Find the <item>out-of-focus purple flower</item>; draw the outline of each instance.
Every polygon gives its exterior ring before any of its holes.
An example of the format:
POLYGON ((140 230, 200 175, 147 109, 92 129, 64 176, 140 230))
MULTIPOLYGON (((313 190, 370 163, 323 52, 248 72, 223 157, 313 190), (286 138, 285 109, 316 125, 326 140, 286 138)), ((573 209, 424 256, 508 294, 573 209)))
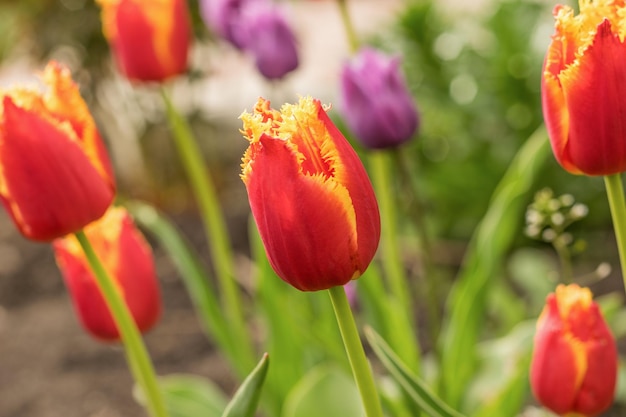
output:
POLYGON ((254 0, 200 0, 200 10, 203 21, 211 30, 234 46, 239 49, 243 49, 243 43, 240 30, 242 10, 246 4, 256 1, 254 0))
POLYGON ((366 147, 379 149, 397 146, 411 139, 417 130, 419 123, 419 117, 416 106, 407 86, 400 69, 400 57, 391 57, 370 48, 364 48, 349 62, 344 66, 341 76, 341 110, 347 124, 358 140, 366 147))
POLYGON ((279 79, 298 67, 299 62, 296 38, 281 10, 275 5, 270 2, 262 1, 251 1, 242 10, 241 25, 243 49, 252 55, 258 70, 266 79, 279 79))

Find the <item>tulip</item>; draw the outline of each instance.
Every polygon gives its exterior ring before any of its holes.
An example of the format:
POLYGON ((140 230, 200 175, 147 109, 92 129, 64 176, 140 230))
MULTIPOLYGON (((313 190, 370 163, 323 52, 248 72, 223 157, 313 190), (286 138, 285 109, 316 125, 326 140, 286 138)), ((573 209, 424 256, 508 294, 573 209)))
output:
POLYGON ((79 230, 87 224, 101 217, 112 202, 115 192, 115 185, 109 160, 93 119, 67 69, 52 61, 46 67, 40 78, 47 89, 45 93, 18 87, 0 93, 0 199, 19 230, 25 237, 39 241, 48 241, 79 230))
POLYGON ((411 139, 417 130, 419 123, 419 116, 412 96, 401 73, 399 57, 390 57, 370 48, 364 48, 353 59, 344 66, 341 75, 341 109, 347 125, 361 143, 368 148, 377 149, 395 147, 411 139))
POLYGON ((617 371, 617 353, 615 341, 597 305, 592 299, 592 294, 589 289, 573 284, 568 286, 559 285, 555 292, 547 297, 546 305, 538 320, 530 376, 531 386, 537 400, 546 407, 560 415, 572 414, 590 417, 598 415, 612 404, 615 390, 617 371))
POLYGON ((97 0, 102 8, 103 31, 113 51, 121 71, 129 79, 137 81, 162 81, 185 72, 188 65, 188 52, 191 39, 191 21, 185 0, 97 0))
POLYGON ((246 186, 251 208, 270 263, 280 278, 301 291, 315 291, 345 284, 363 273, 374 256, 380 237, 380 221, 377 202, 365 169, 352 148, 340 132, 333 124, 319 101, 308 97, 295 104, 286 104, 278 111, 271 108, 269 101, 259 99, 252 114, 242 114, 244 136, 250 143, 243 157, 241 177, 246 186))
MULTIPOLYGON (((140 331, 145 332, 153 326, 159 317, 161 309, 160 296, 151 249, 127 212, 124 208, 112 207, 102 218, 86 227, 85 232, 95 251, 127 305, 140 331)), ((112 341, 119 340, 120 335, 83 251, 76 237, 72 235, 55 240, 53 244, 56 260, 70 294, 76 312, 84 328, 97 339, 112 341)))
POLYGON ((624 141, 626 129, 626 104, 623 99, 626 95, 626 45, 623 39, 623 17, 626 10, 623 3, 610 0, 580 0, 580 14, 575 16, 573 10, 566 6, 555 6, 554 15, 556 20, 555 31, 545 59, 542 81, 542 100, 544 117, 548 131, 553 152, 558 162, 568 171, 575 174, 598 175, 616 174, 626 170, 626 146, 624 141))
POLYGON ((280 79, 298 67, 299 62, 296 38, 286 19, 281 12, 275 5, 265 2, 251 2, 243 9, 241 27, 243 48, 253 57, 257 68, 264 77, 270 80, 280 79))
POLYGON ((201 16, 206 25, 210 28, 219 36, 230 43, 238 49, 243 49, 243 43, 240 28, 240 22, 242 10, 245 4, 256 0, 200 0, 200 8, 201 16))

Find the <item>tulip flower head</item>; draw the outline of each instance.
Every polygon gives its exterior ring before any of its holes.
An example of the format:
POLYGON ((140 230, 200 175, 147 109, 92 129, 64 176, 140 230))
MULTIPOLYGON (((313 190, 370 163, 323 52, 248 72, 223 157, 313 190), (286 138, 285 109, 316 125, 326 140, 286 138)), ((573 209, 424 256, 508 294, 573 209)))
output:
POLYGON ((41 79, 47 91, 43 92, 22 88, 0 91, 0 200, 21 233, 27 238, 40 241, 49 241, 76 231, 103 215, 113 200, 115 192, 115 184, 109 160, 94 121, 67 69, 52 61, 43 71, 41 79))
POLYGON ((341 74, 341 110, 347 124, 358 140, 366 147, 377 149, 395 147, 411 139, 417 130, 419 123, 419 116, 412 96, 401 73, 399 57, 390 57, 370 48, 364 48, 349 62, 344 67, 341 74))
MULTIPOLYGON (((151 249, 124 208, 115 207, 111 209, 99 220, 86 227, 85 232, 99 258, 123 297, 140 331, 144 332, 150 329, 158 320, 161 310, 160 296, 151 249)), ((77 239, 72 235, 54 241, 53 246, 56 259, 71 297, 75 309, 84 328, 98 340, 118 341, 120 337, 117 327, 101 293, 87 260, 77 239)))
POLYGON ((608 175, 626 171, 626 103, 624 99, 626 92, 626 8, 623 2, 610 0, 580 0, 578 16, 569 6, 558 6, 553 10, 556 21, 554 34, 545 59, 542 81, 542 100, 544 117, 550 138, 552 149, 557 161, 568 171, 575 174, 598 175, 608 175))
POLYGON ((255 64, 260 73, 269 80, 280 79, 297 68, 299 63, 297 44, 295 36, 281 10, 276 6, 268 2, 251 2, 243 9, 241 29, 243 37, 242 41, 244 50, 254 57, 255 64))
POLYGON ((566 286, 560 284, 554 293, 547 297, 546 305, 538 321, 530 377, 531 386, 537 400, 543 405, 559 415, 580 415, 588 417, 596 416, 611 406, 614 396, 617 372, 617 351, 615 341, 589 289, 574 284, 566 286))
POLYGON ((333 124, 319 101, 311 98, 301 98, 298 104, 286 104, 278 111, 271 108, 268 101, 259 99, 252 114, 246 112, 240 117, 243 121, 243 133, 250 144, 243 158, 241 177, 246 185, 251 209, 272 267, 283 280, 302 291, 321 290, 344 284, 359 277, 366 269, 374 255, 380 238, 380 221, 378 207, 370 181, 360 160, 345 138, 333 124))
POLYGON ((188 64, 188 51, 191 39, 191 22, 185 0, 98 0, 102 10, 103 31, 112 49, 121 72, 129 79, 142 82, 156 81, 160 82, 186 71, 188 64))
POLYGON ((243 42, 241 34, 241 13, 245 5, 256 0, 200 0, 200 8, 201 16, 207 27, 213 30, 217 35, 230 43, 238 49, 243 49, 243 42))

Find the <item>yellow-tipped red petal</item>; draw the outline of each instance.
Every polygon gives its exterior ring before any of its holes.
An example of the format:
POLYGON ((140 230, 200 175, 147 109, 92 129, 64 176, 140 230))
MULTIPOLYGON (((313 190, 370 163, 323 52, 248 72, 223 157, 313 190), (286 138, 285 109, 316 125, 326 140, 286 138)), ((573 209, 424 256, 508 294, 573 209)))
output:
POLYGON ((253 114, 243 114, 244 132, 251 144, 244 156, 242 177, 247 188, 251 208, 272 266, 281 278, 300 290, 313 291, 344 284, 362 274, 374 255, 381 234, 377 203, 367 175, 356 155, 345 139, 332 123, 318 100, 303 97, 297 105, 284 105, 279 112, 270 108, 268 101, 260 99, 253 114))
MULTIPOLYGON (((158 320, 161 310, 161 301, 151 249, 135 226, 127 212, 121 208, 111 208, 101 219, 89 225, 84 231, 105 268, 114 281, 117 289, 124 299, 139 329, 144 332, 150 329, 158 320)), ((73 235, 53 241, 56 259, 71 297, 76 312, 84 328, 97 339, 112 341, 119 340, 120 335, 79 244, 73 235)))
POLYGON ((96 129, 95 124, 71 79, 68 71, 53 63, 47 67, 42 81, 50 88, 44 95, 30 90, 14 89, 0 95, 0 199, 22 234, 30 239, 46 241, 74 232, 102 216, 111 203, 116 192, 109 161, 96 129), (69 111, 68 104, 75 106, 76 114, 69 111))
POLYGON ((617 370, 617 353, 615 341, 589 291, 573 284, 568 286, 559 285, 555 294, 550 294, 547 298, 546 305, 538 322, 530 374, 531 387, 538 401, 546 407, 560 415, 572 413, 591 417, 599 414, 612 404, 615 389, 617 370))
POLYGON ((140 81, 162 81, 185 72, 187 68, 188 51, 191 40, 191 23, 185 0, 154 0, 147 2, 140 0, 99 0, 102 10, 103 31, 112 48, 121 71, 130 79, 140 81))
POLYGON ((555 7, 556 29, 546 57, 542 82, 542 100, 544 115, 555 157, 562 166, 571 173, 591 175, 607 175, 626 171, 626 147, 623 139, 626 132, 626 106, 622 99, 626 93, 626 79, 623 75, 626 70, 626 46, 624 40, 626 21, 626 12, 623 3, 607 0, 594 1, 582 0, 580 4, 580 14, 576 16, 571 8, 564 6, 555 7))

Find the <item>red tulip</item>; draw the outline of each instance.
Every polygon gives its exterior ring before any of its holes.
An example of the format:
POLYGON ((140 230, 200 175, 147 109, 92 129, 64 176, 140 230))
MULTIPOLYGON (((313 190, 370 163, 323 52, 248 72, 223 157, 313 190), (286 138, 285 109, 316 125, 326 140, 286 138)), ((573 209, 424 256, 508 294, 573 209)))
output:
POLYGON ((0 94, 0 199, 18 228, 25 237, 35 240, 48 241, 76 231, 102 216, 111 203, 115 193, 115 185, 109 160, 93 119, 68 70, 53 62, 45 68, 41 78, 48 90, 44 93, 16 87, 0 94))
MULTIPOLYGON (((121 208, 111 208, 102 218, 86 227, 85 232, 99 258, 126 302, 131 313, 140 331, 145 332, 155 324, 160 315, 161 309, 160 296, 151 249, 126 211, 121 208)), ((104 340, 119 340, 120 335, 78 241, 75 236, 71 235, 54 241, 53 245, 56 259, 71 297, 75 309, 85 329, 96 338, 104 340)))
POLYGON ((542 96, 544 117, 556 159, 568 171, 575 174, 598 175, 615 174, 626 170, 626 101, 626 45, 624 41, 623 20, 626 8, 622 1, 606 0, 580 0, 580 13, 575 16, 573 10, 566 6, 558 6, 553 10, 556 20, 555 31, 545 60, 542 82, 542 96))
POLYGON ((333 124, 319 101, 303 97, 297 105, 286 104, 278 111, 270 108, 270 102, 260 98, 252 114, 244 113, 241 117, 243 121, 244 134, 251 144, 243 156, 242 177, 247 189, 251 209, 272 267, 283 280, 302 291, 315 291, 345 284, 363 273, 374 256, 380 237, 380 222, 377 202, 365 169, 354 151, 341 133, 333 124))
POLYGON ((573 284, 568 286, 559 285, 554 293, 547 297, 546 305, 538 321, 530 377, 532 389, 538 401, 546 407, 560 415, 571 413, 588 417, 596 416, 611 406, 614 396, 617 372, 617 352, 615 340, 605 322, 597 305, 592 299, 591 291, 573 284))
POLYGON ((122 73, 130 79, 138 81, 161 81, 186 72, 188 64, 188 51, 191 39, 191 22, 185 0, 97 0, 102 8, 103 31, 110 44, 122 73))

